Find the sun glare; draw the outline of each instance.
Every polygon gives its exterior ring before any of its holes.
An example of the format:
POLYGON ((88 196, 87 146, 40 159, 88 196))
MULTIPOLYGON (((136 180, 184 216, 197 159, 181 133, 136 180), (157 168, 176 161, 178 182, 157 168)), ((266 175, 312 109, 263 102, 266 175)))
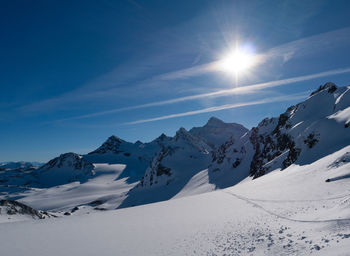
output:
POLYGON ((254 65, 255 61, 255 57, 252 53, 240 49, 236 49, 225 56, 218 62, 218 69, 227 73, 231 74, 235 74, 240 73, 245 71, 254 65))

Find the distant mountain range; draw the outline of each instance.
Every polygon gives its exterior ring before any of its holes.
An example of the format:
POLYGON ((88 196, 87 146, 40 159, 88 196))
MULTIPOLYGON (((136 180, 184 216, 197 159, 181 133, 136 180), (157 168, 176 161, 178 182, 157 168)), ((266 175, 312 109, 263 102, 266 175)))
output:
POLYGON ((36 162, 27 162, 22 161, 18 162, 0 162, 0 168, 3 169, 21 169, 36 168, 40 167, 45 164, 44 163, 36 162))

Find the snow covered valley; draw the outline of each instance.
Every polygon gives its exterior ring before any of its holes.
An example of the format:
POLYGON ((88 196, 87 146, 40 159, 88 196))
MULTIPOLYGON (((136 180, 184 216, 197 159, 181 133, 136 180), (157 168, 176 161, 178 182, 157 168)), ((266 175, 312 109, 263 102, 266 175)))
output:
POLYGON ((0 238, 3 255, 130 255, 310 255, 348 255, 350 247, 350 192, 349 179, 345 178, 330 182, 324 182, 328 178, 342 177, 346 174, 350 174, 350 166, 349 162, 336 168, 330 166, 350 151, 350 146, 307 166, 291 166, 283 171, 276 170, 258 179, 252 180, 248 179, 233 187, 212 192, 151 204, 112 211, 98 212, 60 218, 1 224, 0 238), (16 252, 10 245, 16 241, 16 252))

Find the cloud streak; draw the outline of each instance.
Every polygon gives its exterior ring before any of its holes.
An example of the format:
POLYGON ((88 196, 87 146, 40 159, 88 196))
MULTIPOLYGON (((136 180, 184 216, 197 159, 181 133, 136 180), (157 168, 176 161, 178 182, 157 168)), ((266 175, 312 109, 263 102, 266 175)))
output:
MULTIPOLYGON (((78 102, 106 101, 106 98, 116 97, 122 94, 120 91, 125 91, 124 95, 141 88, 146 89, 154 84, 181 79, 185 79, 213 72, 218 72, 215 68, 215 61, 208 63, 174 71, 160 74, 151 75, 157 68, 166 66, 166 59, 171 59, 171 57, 162 55, 156 56, 153 55, 140 63, 140 61, 132 60, 122 64, 110 72, 105 74, 74 90, 59 96, 35 102, 16 108, 23 113, 45 111, 49 111, 66 108, 78 102)), ((282 58, 285 63, 294 58, 314 55, 326 49, 333 49, 340 46, 348 45, 350 41, 349 35, 350 31, 350 27, 344 28, 300 39, 289 43, 274 47, 260 54, 261 62, 269 62, 276 58, 282 58)), ((85 118, 144 107, 141 105, 129 108, 124 108, 101 112, 67 119, 78 119, 85 118)), ((172 57, 177 56, 181 53, 175 52, 172 57)), ((150 104, 145 104, 146 108, 150 104)))
POLYGON ((124 125, 132 125, 151 122, 169 119, 187 116, 195 115, 205 113, 220 111, 222 110, 238 108, 248 106, 264 104, 276 102, 295 100, 301 99, 305 98, 307 94, 303 93, 304 94, 295 94, 287 96, 274 97, 274 98, 260 100, 248 102, 231 104, 228 104, 217 106, 207 108, 191 111, 179 113, 167 115, 153 118, 137 120, 136 121, 128 122, 124 123, 124 125))
POLYGON ((150 107, 167 105, 182 102, 200 99, 211 97, 221 97, 236 94, 249 94, 256 93, 261 90, 276 87, 294 83, 329 76, 347 73, 350 73, 350 67, 346 68, 336 69, 318 73, 279 80, 272 81, 244 86, 234 88, 230 89, 220 90, 212 92, 180 97, 162 101, 159 101, 143 104, 120 108, 83 115, 68 118, 59 120, 59 121, 63 121, 90 118, 105 115, 126 111, 145 108, 150 107))

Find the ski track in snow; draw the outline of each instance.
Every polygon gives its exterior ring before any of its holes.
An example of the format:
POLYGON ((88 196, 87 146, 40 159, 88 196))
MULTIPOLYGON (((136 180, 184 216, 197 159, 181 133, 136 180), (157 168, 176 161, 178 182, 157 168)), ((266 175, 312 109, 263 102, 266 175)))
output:
MULTIPOLYGON (((350 224, 350 218, 340 219, 317 220, 304 220, 294 219, 287 217, 281 215, 271 211, 256 203, 253 201, 258 201, 254 199, 250 199, 233 193, 232 192, 224 191, 226 193, 239 199, 244 201, 249 204, 250 204, 254 207, 260 208, 261 209, 267 213, 271 215, 273 215, 279 218, 287 220, 296 222, 309 223, 321 223, 332 222, 336 222, 340 224, 350 224)), ((299 202, 296 200, 284 201, 280 200, 278 201, 274 200, 273 202, 280 202, 278 203, 285 202, 299 202)), ((303 202, 309 202, 312 200, 303 200, 303 202)), ((268 200, 258 200, 260 201, 271 202, 268 200)), ((334 197, 337 198, 343 198, 344 196, 342 197, 334 197)), ((332 200, 330 199, 322 199, 325 200, 332 200)), ((313 200, 311 201, 315 201, 317 200, 313 200)))
MULTIPOLYGON (((210 255, 214 256, 243 255, 308 255, 312 254, 319 255, 349 255, 336 251, 323 253, 322 250, 340 242, 342 240, 350 237, 350 233, 341 233, 344 232, 350 232, 350 219, 307 220, 293 219, 272 211, 254 202, 256 199, 249 199, 226 190, 219 191, 229 195, 235 199, 243 202, 256 209, 263 211, 259 216, 250 220, 239 218, 238 223, 232 222, 227 222, 224 228, 219 231, 213 229, 203 233, 197 232, 194 239, 176 241, 180 243, 186 242, 185 250, 183 255, 210 255), (196 244, 196 249, 192 247, 196 244)), ((287 201, 279 200, 280 203, 299 202, 300 200, 287 201)), ((180 245, 175 251, 183 249, 185 245, 180 245)), ((342 198, 345 196, 323 199, 328 200, 338 198, 342 198)), ((321 200, 310 200, 313 201, 323 201, 321 200)), ((304 203, 309 200, 303 200, 304 203)))

